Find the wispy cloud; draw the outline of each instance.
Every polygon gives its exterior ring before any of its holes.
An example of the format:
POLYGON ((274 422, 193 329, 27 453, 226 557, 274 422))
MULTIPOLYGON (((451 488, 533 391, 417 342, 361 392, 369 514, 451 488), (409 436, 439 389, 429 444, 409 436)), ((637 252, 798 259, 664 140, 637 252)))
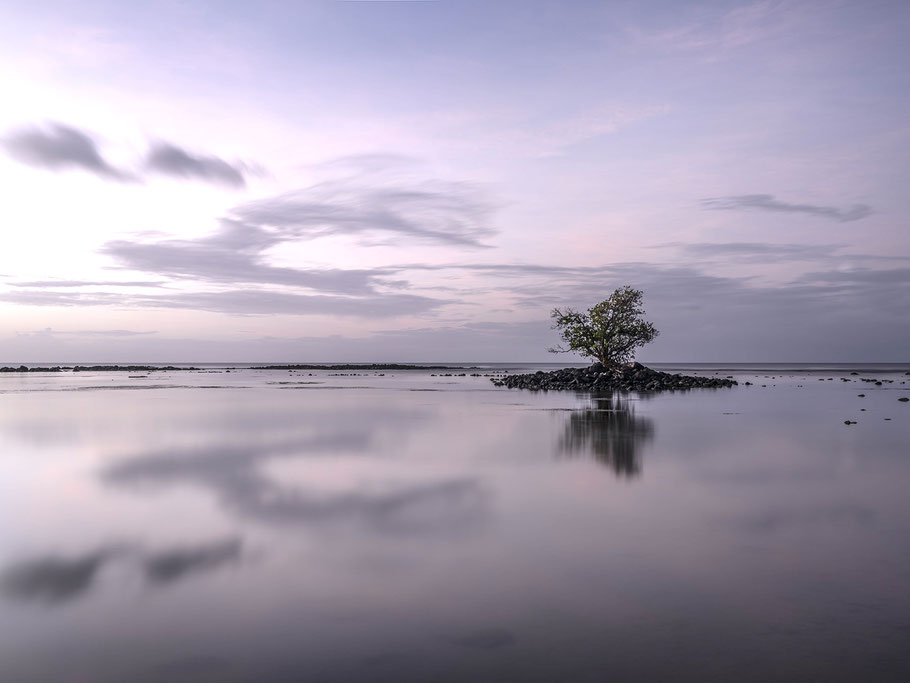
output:
POLYGON ((230 211, 213 234, 193 239, 122 239, 109 241, 99 250, 123 268, 166 278, 165 282, 68 280, 38 280, 10 283, 16 290, 0 295, 0 300, 27 305, 72 306, 117 306, 123 308, 185 308, 237 314, 319 314, 378 318, 424 313, 451 302, 401 291, 410 284, 397 276, 400 267, 361 269, 274 266, 267 262, 267 251, 284 244, 343 234, 371 245, 380 242, 424 243, 471 248, 482 246, 481 238, 493 234, 486 221, 491 206, 474 185, 442 181, 410 181, 399 176, 383 176, 384 157, 370 157, 368 167, 353 171, 350 162, 342 166, 343 177, 274 197, 243 203, 230 211), (207 287, 201 291, 173 290, 152 294, 77 290, 90 286, 161 287, 169 280, 207 287))
POLYGON ((136 180, 135 176, 123 170, 116 168, 104 159, 95 140, 86 132, 58 123, 50 123, 43 127, 21 129, 8 134, 0 143, 11 157, 25 164, 54 171, 75 169, 92 173, 104 179, 122 182, 136 180))
POLYGON ((644 29, 636 27, 627 30, 633 38, 648 45, 676 52, 709 52, 711 60, 716 60, 718 56, 772 37, 783 31, 792 22, 793 8, 778 0, 760 0, 733 8, 726 12, 701 16, 685 23, 661 29, 644 29))
POLYGON ((231 212, 233 216, 248 224, 276 231, 287 238, 308 239, 339 235, 355 236, 364 244, 420 243, 469 247, 484 247, 483 240, 494 233, 487 222, 493 207, 476 186, 466 183, 432 180, 418 182, 384 181, 371 182, 366 178, 359 176, 325 182, 269 198, 249 202, 236 207, 231 212))
POLYGON ((763 242, 689 243, 674 242, 655 246, 654 249, 676 249, 690 257, 713 260, 735 261, 745 263, 770 263, 786 261, 815 261, 829 258, 846 245, 820 244, 764 243, 763 242))
POLYGON ((246 183, 243 166, 230 164, 217 156, 193 154, 171 143, 161 142, 152 146, 146 159, 145 166, 150 171, 177 177, 196 179, 236 187, 244 187, 246 183))
MULTIPOLYGON (((106 180, 122 182, 138 182, 144 179, 141 173, 115 167, 105 159, 94 136, 86 131, 57 122, 51 122, 43 126, 33 126, 12 131, 0 140, 0 145, 13 159, 28 165, 53 171, 79 170, 91 173, 106 180)), ((214 155, 190 152, 172 143, 162 141, 152 144, 144 160, 139 165, 143 171, 240 188, 246 186, 246 175, 251 166, 239 163, 232 164, 214 155)))
POLYGON ((520 145, 543 157, 559 155, 571 146, 602 136, 608 135, 635 124, 667 113, 670 109, 669 105, 662 104, 636 106, 622 105, 606 105, 583 111, 559 121, 537 128, 530 126, 524 131, 515 134, 520 145))
POLYGON ((383 318, 425 313, 448 302, 418 295, 374 293, 370 295, 356 297, 300 294, 269 290, 243 289, 214 292, 174 293, 157 296, 122 295, 113 293, 72 293, 43 290, 26 290, 0 294, 0 301, 22 305, 63 307, 106 306, 127 309, 162 308, 199 310, 239 315, 263 315, 274 314, 297 315, 334 315, 346 317, 383 318))
POLYGON ((16 335, 27 337, 35 337, 39 336, 48 337, 62 336, 67 337, 132 337, 156 334, 156 331, 138 331, 119 329, 93 330, 55 330, 48 327, 43 329, 25 332, 20 332, 16 335))
POLYGON ((35 280, 31 281, 17 281, 6 283, 10 286, 28 288, 71 288, 94 287, 124 287, 153 288, 162 286, 162 282, 146 281, 108 281, 86 280, 35 280))
POLYGON ((848 208, 798 203, 791 203, 778 200, 769 194, 751 194, 727 196, 702 199, 701 203, 704 208, 712 210, 761 210, 775 212, 808 214, 840 222, 849 222, 859 220, 872 214, 874 210, 870 206, 863 204, 856 204, 848 208))
POLYGON ((855 268, 808 273, 800 278, 802 281, 820 283, 862 285, 866 286, 875 285, 897 286, 910 293, 910 268, 903 267, 901 268, 881 269, 855 268))
POLYGON ((288 285, 326 292, 352 295, 373 293, 377 274, 366 270, 329 269, 276 267, 264 263, 264 252, 268 249, 290 240, 293 236, 236 220, 223 220, 218 230, 211 235, 191 240, 164 240, 155 242, 116 240, 104 245, 101 252, 113 258, 123 267, 173 278, 215 283, 288 285))

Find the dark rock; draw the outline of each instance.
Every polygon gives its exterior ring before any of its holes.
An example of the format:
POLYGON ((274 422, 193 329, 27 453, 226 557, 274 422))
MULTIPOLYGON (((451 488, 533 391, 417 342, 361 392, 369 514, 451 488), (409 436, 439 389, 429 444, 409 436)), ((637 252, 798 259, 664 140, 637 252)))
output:
POLYGON ((85 371, 100 372, 141 372, 164 371, 199 371, 198 367, 178 367, 169 365, 165 366, 139 365, 127 365, 123 366, 117 365, 104 365, 82 366, 77 365, 72 368, 73 372, 81 372, 85 371))
POLYGON ((604 368, 599 362, 586 368, 569 368, 547 372, 539 371, 529 374, 490 378, 495 386, 531 390, 616 391, 650 391, 685 390, 695 388, 710 388, 731 387, 738 384, 735 380, 727 378, 685 376, 657 371, 637 363, 617 368, 604 368))
POLYGON ((29 367, 23 365, 16 367, 0 367, 0 371, 5 373, 14 372, 61 372, 64 368, 59 366, 49 367, 29 367))

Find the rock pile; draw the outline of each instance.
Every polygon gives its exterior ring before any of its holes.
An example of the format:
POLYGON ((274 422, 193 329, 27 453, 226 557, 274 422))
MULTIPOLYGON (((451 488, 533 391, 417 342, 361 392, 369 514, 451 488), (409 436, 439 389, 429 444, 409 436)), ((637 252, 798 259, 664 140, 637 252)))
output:
POLYGON ((604 368, 600 363, 584 368, 569 368, 548 372, 539 371, 535 373, 491 378, 492 383, 496 386, 534 390, 614 391, 650 391, 683 390, 695 388, 710 388, 731 387, 739 383, 729 378, 703 377, 687 376, 657 371, 636 363, 615 369, 604 368))

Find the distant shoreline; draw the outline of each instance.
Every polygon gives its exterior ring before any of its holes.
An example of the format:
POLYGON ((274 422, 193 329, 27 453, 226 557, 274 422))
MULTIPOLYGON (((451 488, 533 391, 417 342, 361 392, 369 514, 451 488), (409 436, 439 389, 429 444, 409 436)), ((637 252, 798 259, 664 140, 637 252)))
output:
MULTIPOLYGON (((433 363, 248 363, 240 362, 169 363, 143 363, 125 364, 93 363, 89 364, 36 362, 25 364, 19 363, 0 366, 0 373, 7 374, 61 372, 135 372, 237 370, 259 370, 290 371, 296 370, 371 371, 438 371, 491 370, 525 372, 536 370, 579 369, 590 367, 589 363, 577 362, 550 363, 513 361, 507 362, 474 362, 433 363)), ((819 373, 848 373, 852 371, 863 373, 890 373, 905 374, 910 372, 910 362, 899 363, 889 362, 851 363, 817 362, 766 363, 754 362, 732 363, 684 362, 674 363, 654 362, 648 364, 652 369, 668 372, 767 374, 819 373)))
MULTIPOLYGON (((242 367, 231 366, 231 369, 268 370, 363 370, 369 371, 418 370, 477 370, 478 366, 460 365, 453 365, 374 364, 308 364, 266 365, 242 367)), ((73 366, 59 365, 50 366, 44 365, 31 366, 21 365, 0 367, 0 373, 53 372, 144 372, 167 371, 198 371, 203 368, 193 366, 155 365, 77 365, 73 366)))

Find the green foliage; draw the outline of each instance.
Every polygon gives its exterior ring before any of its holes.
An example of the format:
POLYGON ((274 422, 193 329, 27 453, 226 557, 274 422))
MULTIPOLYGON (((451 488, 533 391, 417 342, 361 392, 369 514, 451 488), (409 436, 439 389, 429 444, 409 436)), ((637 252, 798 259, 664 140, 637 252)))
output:
POLYGON ((558 329, 567 347, 558 346, 548 350, 555 353, 575 352, 600 362, 606 367, 614 367, 632 360, 637 347, 650 343, 659 333, 652 324, 643 319, 644 312, 642 305, 643 292, 627 286, 615 290, 609 298, 588 309, 587 313, 581 313, 569 308, 563 310, 554 308, 550 316, 554 319, 553 329, 558 329))

